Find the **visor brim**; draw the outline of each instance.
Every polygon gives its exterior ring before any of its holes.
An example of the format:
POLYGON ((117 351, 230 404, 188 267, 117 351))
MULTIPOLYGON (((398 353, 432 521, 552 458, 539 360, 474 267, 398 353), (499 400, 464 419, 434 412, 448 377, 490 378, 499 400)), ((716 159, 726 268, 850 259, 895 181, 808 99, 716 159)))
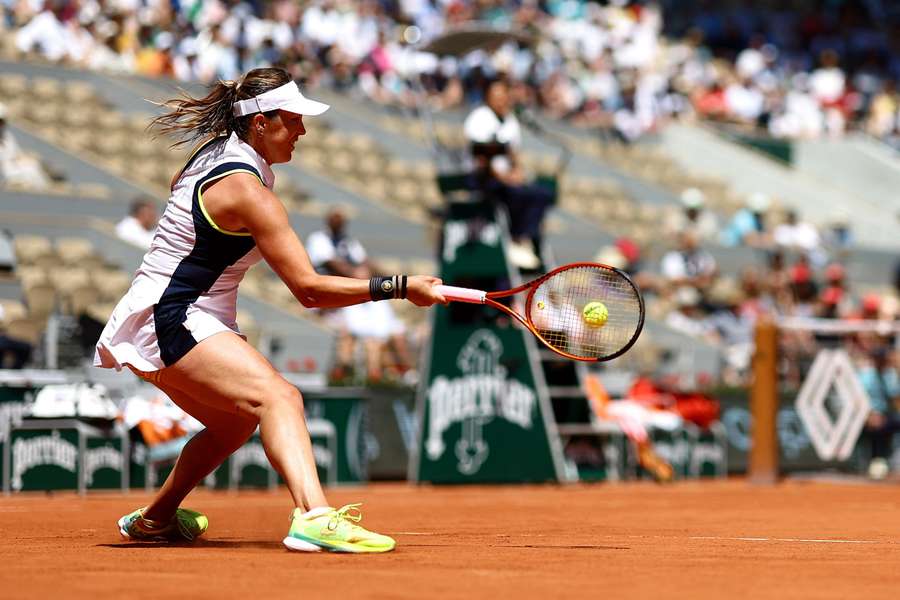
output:
POLYGON ((330 108, 330 105, 320 102, 304 98, 298 98, 290 101, 284 106, 280 107, 281 110, 305 116, 317 116, 322 114, 330 108))

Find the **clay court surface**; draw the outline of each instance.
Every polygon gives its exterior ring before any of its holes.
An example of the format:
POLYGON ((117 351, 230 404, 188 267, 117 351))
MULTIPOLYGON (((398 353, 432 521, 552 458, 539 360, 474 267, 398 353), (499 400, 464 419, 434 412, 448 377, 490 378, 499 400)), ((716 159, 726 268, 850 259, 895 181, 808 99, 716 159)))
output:
POLYGON ((118 516, 147 502, 146 495, 24 495, 0 497, 0 598, 122 598, 199 597, 324 598, 633 598, 897 598, 900 593, 900 485, 792 482, 760 489, 742 481, 681 483, 666 487, 647 484, 507 487, 414 487, 400 483, 331 490, 331 501, 340 504, 365 499, 364 524, 398 538, 398 550, 385 555, 289 554, 280 543, 288 528, 289 501, 286 491, 229 493, 195 492, 186 505, 208 513, 211 526, 204 540, 187 547, 122 541, 114 525, 118 516))

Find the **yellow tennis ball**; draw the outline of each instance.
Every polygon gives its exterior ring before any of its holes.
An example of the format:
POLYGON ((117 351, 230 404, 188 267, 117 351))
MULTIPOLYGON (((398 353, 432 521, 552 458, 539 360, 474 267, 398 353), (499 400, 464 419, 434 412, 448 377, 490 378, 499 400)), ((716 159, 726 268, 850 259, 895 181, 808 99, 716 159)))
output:
POLYGON ((608 316, 608 309, 602 302, 594 301, 586 304, 584 307, 582 312, 585 323, 592 327, 601 327, 606 323, 608 316))

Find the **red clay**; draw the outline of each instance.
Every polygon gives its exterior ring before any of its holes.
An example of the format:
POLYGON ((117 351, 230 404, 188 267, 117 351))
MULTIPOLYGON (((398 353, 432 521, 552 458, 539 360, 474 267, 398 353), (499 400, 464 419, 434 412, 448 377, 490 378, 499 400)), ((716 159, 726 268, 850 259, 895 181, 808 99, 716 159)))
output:
POLYGON ((158 598, 162 597, 365 598, 755 598, 897 598, 900 591, 900 489, 895 485, 860 485, 792 482, 769 488, 754 487, 742 481, 681 483, 665 487, 648 484, 505 487, 414 487, 402 484, 332 489, 329 496, 336 505, 365 499, 365 525, 398 538, 398 550, 384 555, 289 554, 279 543, 288 529, 289 498, 286 492, 194 493, 186 505, 209 514, 211 526, 204 539, 193 546, 170 546, 122 541, 115 528, 116 518, 147 501, 145 494, 76 496, 71 494, 0 496, 0 598, 158 598))

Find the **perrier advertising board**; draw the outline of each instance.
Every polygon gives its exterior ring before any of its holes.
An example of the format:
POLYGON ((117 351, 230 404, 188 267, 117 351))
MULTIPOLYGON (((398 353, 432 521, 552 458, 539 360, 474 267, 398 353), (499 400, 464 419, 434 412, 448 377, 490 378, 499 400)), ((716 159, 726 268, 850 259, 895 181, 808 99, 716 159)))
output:
MULTIPOLYGON (((419 427, 416 451, 411 454, 410 479, 421 482, 444 483, 534 482, 561 480, 562 471, 561 448, 550 408, 543 375, 538 366, 535 342, 531 335, 490 308, 454 303, 447 307, 437 306, 432 311, 432 329, 417 399, 419 427)), ((506 229, 498 224, 488 208, 481 204, 453 204, 442 231, 441 276, 445 283, 452 285, 505 285, 510 281, 510 271, 505 258, 506 229)))

